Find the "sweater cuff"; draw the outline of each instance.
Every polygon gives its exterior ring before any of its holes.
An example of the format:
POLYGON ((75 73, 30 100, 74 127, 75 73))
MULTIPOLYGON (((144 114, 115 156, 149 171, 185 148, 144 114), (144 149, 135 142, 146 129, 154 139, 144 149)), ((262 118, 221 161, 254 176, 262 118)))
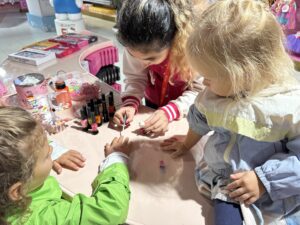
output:
POLYGON ((174 120, 179 118, 180 116, 180 115, 179 111, 177 107, 174 103, 171 102, 166 105, 160 108, 162 110, 165 112, 169 121, 170 122, 174 120))
POLYGON ((135 113, 139 112, 138 111, 138 109, 140 105, 140 100, 137 98, 133 96, 125 96, 127 97, 123 97, 122 100, 122 107, 129 106, 134 107, 135 109, 135 113))
POLYGON ((127 165, 128 163, 129 157, 125 154, 121 152, 114 152, 112 153, 104 159, 102 163, 100 164, 99 168, 99 172, 103 171, 105 169, 111 165, 117 163, 123 163, 127 165))

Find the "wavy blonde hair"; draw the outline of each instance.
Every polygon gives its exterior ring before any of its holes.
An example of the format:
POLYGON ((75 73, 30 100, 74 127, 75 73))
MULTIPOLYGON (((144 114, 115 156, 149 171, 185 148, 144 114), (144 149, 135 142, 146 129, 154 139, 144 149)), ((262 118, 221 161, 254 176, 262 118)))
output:
POLYGON ((217 74, 220 76, 225 76, 226 79, 230 79, 233 91, 236 96, 253 95, 265 88, 273 84, 283 85, 283 84, 294 81, 292 74, 293 70, 293 64, 284 47, 284 35, 280 26, 273 15, 268 8, 268 4, 257 0, 219 0, 205 10, 200 17, 194 32, 190 37, 187 43, 187 53, 193 62, 199 62, 208 64, 211 68, 218 67, 224 69, 224 74, 217 74))
POLYGON ((199 8, 194 7, 196 2, 199 3, 199 2, 191 0, 168 0, 174 13, 174 17, 177 30, 176 34, 173 41, 171 50, 170 55, 170 62, 171 74, 179 73, 181 78, 182 79, 188 82, 192 81, 194 77, 194 74, 188 62, 187 57, 185 53, 187 41, 193 30, 195 21, 195 9, 199 8))

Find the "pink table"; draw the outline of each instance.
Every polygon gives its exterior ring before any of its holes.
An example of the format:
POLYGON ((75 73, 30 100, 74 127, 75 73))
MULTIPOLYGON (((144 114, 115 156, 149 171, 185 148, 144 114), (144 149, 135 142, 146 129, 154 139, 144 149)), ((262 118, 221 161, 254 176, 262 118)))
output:
MULTIPOLYGON (((133 152, 130 158, 130 167, 131 179, 130 186, 132 191, 128 219, 127 224, 162 225, 190 225, 211 224, 212 209, 209 201, 200 195, 196 187, 194 179, 194 168, 195 164, 191 153, 177 160, 171 159, 168 154, 161 151, 159 145, 161 140, 176 134, 185 134, 188 128, 186 119, 170 123, 168 134, 164 137, 152 139, 144 136, 139 136, 134 132, 139 128, 138 123, 146 119, 150 114, 152 110, 143 106, 131 126, 124 131, 123 135, 128 136, 133 143, 133 152), (164 172, 160 169, 159 164, 162 159, 166 166, 164 172)), ((106 123, 99 128, 99 134, 94 136, 72 128, 72 126, 76 126, 75 121, 71 121, 68 127, 62 132, 49 137, 65 147, 81 151, 87 159, 86 167, 77 172, 64 170, 60 176, 55 175, 65 192, 71 195, 81 192, 90 195, 91 193, 91 183, 97 173, 99 164, 104 158, 103 148, 106 143, 111 141, 115 136, 119 136, 119 131, 108 128, 106 123)), ((80 65, 80 61, 89 51, 88 47, 81 51, 62 59, 51 62, 51 64, 38 67, 27 65, 6 60, 0 65, 0 76, 6 78, 13 78, 22 74, 32 72, 39 72, 48 77, 60 70, 69 71, 85 71, 80 65)), ((108 85, 102 82, 101 87, 104 92, 113 91, 113 89, 108 85)), ((94 76, 88 74, 86 79, 92 81, 96 79, 94 76)), ((100 38, 98 44, 104 43, 109 40, 100 38)), ((201 152, 201 142, 196 152, 201 152)), ((10 89, 10 93, 14 90, 10 89)))

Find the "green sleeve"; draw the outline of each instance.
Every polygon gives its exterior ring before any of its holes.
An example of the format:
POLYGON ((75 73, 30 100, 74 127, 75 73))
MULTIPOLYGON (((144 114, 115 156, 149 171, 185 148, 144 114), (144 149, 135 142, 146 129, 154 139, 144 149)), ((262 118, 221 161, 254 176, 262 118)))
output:
MULTIPOLYGON (((92 185, 93 187, 93 193, 91 197, 86 196, 82 194, 78 194, 74 196, 71 202, 61 199, 62 192, 58 185, 52 184, 49 182, 48 186, 52 186, 50 189, 44 188, 45 184, 43 186, 37 193, 32 193, 32 202, 30 206, 31 214, 26 218, 26 222, 19 223, 11 217, 12 225, 18 224, 33 225, 55 225, 91 225, 95 224, 108 225, 115 225, 124 223, 126 219, 128 211, 130 194, 129 187, 129 177, 126 165, 121 163, 115 163, 110 166, 100 173, 95 179, 92 185)), ((53 178, 52 183, 57 181, 53 178)), ((15 215, 14 218, 18 218, 15 215)))

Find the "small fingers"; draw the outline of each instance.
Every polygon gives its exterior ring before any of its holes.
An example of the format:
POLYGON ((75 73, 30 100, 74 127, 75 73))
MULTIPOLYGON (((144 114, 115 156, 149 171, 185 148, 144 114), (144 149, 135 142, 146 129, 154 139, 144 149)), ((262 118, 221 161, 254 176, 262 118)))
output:
POLYGON ((72 156, 70 159, 73 163, 77 165, 77 167, 81 167, 81 168, 85 166, 84 160, 83 162, 80 157, 79 159, 77 156, 72 156))
POLYGON ((175 151, 171 154, 171 157, 175 159, 176 158, 177 158, 182 155, 183 155, 183 151, 179 150, 175 151))
POLYGON ((251 197, 249 193, 246 193, 237 198, 235 198, 236 201, 241 202, 245 202, 246 201, 251 197))
POLYGON ((175 151, 176 150, 176 146, 175 146, 172 144, 168 145, 161 146, 161 149, 164 151, 175 151))
POLYGON ((160 128, 157 128, 151 131, 152 133, 157 134, 163 134, 164 132, 163 133, 163 128, 159 127, 160 128))
POLYGON ((112 141, 110 145, 112 146, 116 145, 119 141, 119 138, 117 137, 115 137, 112 141))
POLYGON ((129 138, 127 136, 123 141, 124 146, 125 145, 128 145, 129 141, 129 138))
POLYGON ((79 160, 83 162, 87 160, 86 159, 80 152, 74 150, 70 150, 71 155, 79 160))
POLYGON ((62 170, 62 168, 60 164, 58 162, 54 161, 53 160, 53 164, 52 168, 57 174, 61 174, 62 170))
POLYGON ((246 206, 248 206, 254 203, 257 199, 256 197, 250 197, 249 199, 245 201, 246 206))
POLYGON ((135 111, 136 110, 130 111, 132 110, 126 110, 126 114, 127 118, 125 122, 126 125, 132 122, 134 117, 135 111))
POLYGON ((65 164, 65 168, 67 168, 74 171, 78 171, 79 170, 79 166, 75 163, 72 161, 67 161, 65 164))
POLYGON ((234 181, 227 185, 227 189, 229 190, 233 190, 239 188, 241 185, 241 181, 239 180, 235 180, 237 181, 234 181))
POLYGON ((246 190, 243 188, 241 187, 233 191, 229 194, 229 197, 233 198, 237 198, 241 196, 246 193, 246 190))
POLYGON ((113 120, 114 123, 118 125, 121 125, 123 122, 123 118, 121 113, 115 113, 113 120))

